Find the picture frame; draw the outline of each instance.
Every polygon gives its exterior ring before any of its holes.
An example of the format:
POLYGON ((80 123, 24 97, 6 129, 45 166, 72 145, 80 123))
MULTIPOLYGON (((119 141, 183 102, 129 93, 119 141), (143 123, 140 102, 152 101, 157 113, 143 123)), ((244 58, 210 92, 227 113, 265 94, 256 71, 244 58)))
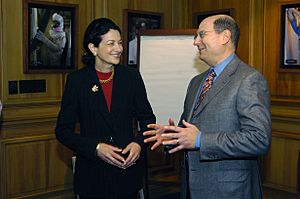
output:
POLYGON ((223 14, 228 15, 234 18, 235 18, 235 9, 233 8, 229 8, 227 9, 223 9, 213 10, 201 12, 197 12, 193 13, 193 28, 198 28, 198 27, 202 20, 210 16, 219 14, 223 14))
POLYGON ((77 34, 75 30, 77 26, 77 15, 78 9, 77 4, 68 4, 44 2, 31 0, 25 0, 23 3, 23 15, 24 19, 23 30, 23 35, 24 47, 23 51, 24 61, 23 66, 24 73, 67 73, 73 71, 77 68, 77 55, 76 51, 77 47, 77 34))
POLYGON ((280 46, 280 59, 279 72, 300 72, 300 16, 300 3, 296 4, 289 4, 281 5, 281 25, 280 46))
POLYGON ((163 17, 164 17, 163 13, 143 11, 136 10, 124 9, 123 12, 123 27, 124 31, 123 38, 123 63, 125 66, 129 66, 134 68, 138 68, 137 67, 138 38, 139 32, 146 29, 161 29, 163 26, 163 17))

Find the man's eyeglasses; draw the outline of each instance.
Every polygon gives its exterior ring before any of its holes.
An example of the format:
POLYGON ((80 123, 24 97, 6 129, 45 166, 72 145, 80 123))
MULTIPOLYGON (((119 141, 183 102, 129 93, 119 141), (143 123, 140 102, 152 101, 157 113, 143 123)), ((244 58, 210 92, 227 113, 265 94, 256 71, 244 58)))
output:
POLYGON ((212 31, 201 31, 197 33, 194 37, 195 40, 198 36, 202 39, 206 36, 208 32, 212 32, 215 30, 210 30, 212 31))

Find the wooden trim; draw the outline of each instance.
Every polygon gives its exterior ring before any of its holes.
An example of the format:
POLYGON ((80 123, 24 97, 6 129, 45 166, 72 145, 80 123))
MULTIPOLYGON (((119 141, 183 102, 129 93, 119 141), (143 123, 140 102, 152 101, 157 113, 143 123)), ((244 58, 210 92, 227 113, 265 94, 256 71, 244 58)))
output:
POLYGON ((271 104, 273 105, 277 105, 294 106, 300 106, 300 98, 293 97, 289 97, 275 96, 271 96, 271 104))
POLYGON ((292 139, 296 140, 300 140, 300 135, 299 133, 291 132, 274 131, 273 131, 272 134, 273 137, 282 138, 292 139))
POLYGON ((300 119, 300 107, 284 107, 276 106, 272 106, 271 109, 272 117, 277 117, 277 119, 281 119, 286 121, 288 117, 289 118, 300 119))
POLYGON ((2 124, 3 126, 7 123, 14 121, 18 121, 22 122, 26 121, 30 121, 34 123, 34 120, 38 121, 42 119, 53 118, 51 119, 56 118, 59 111, 60 106, 60 102, 61 101, 57 100, 56 101, 48 102, 36 102, 20 104, 5 104, 3 108, 2 117, 2 124))
POLYGON ((249 3, 249 43, 248 63, 252 66, 256 68, 258 70, 263 73, 264 69, 263 61, 264 57, 263 58, 264 40, 264 28, 263 24, 264 24, 263 18, 264 14, 264 8, 263 1, 250 0, 249 3))
POLYGON ((293 193, 297 193, 297 190, 293 187, 283 186, 279 184, 275 184, 270 182, 265 182, 267 183, 263 183, 263 187, 271 188, 274 189, 288 192, 293 193))

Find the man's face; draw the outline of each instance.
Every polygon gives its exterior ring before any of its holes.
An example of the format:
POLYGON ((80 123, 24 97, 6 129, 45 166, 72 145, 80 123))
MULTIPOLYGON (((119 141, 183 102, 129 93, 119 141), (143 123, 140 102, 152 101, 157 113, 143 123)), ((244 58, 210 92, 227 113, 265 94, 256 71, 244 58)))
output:
POLYGON ((200 59, 210 65, 215 65, 218 60, 217 59, 218 56, 222 47, 221 42, 222 36, 216 32, 215 31, 213 27, 214 18, 208 18, 204 20, 200 24, 194 39, 194 46, 198 47, 199 55, 200 59))

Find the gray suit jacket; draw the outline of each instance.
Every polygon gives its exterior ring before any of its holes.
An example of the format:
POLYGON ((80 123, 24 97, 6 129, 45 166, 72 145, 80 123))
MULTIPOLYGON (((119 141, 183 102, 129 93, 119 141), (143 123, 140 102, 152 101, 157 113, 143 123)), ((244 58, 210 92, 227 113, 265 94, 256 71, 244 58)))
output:
POLYGON ((262 75, 253 68, 244 63, 236 56, 225 68, 208 92, 205 98, 196 111, 196 116, 191 117, 193 108, 201 85, 205 80, 206 72, 195 77, 191 81, 188 88, 184 106, 184 111, 180 121, 184 119, 197 126, 202 133, 200 143, 200 150, 186 151, 185 155, 188 161, 188 168, 185 168, 185 161, 182 161, 182 176, 181 199, 185 198, 187 188, 186 175, 188 170, 189 180, 189 188, 192 199, 262 199, 262 194, 257 157, 267 152, 271 141, 271 122, 269 108, 270 104, 268 86, 266 81, 262 75))

